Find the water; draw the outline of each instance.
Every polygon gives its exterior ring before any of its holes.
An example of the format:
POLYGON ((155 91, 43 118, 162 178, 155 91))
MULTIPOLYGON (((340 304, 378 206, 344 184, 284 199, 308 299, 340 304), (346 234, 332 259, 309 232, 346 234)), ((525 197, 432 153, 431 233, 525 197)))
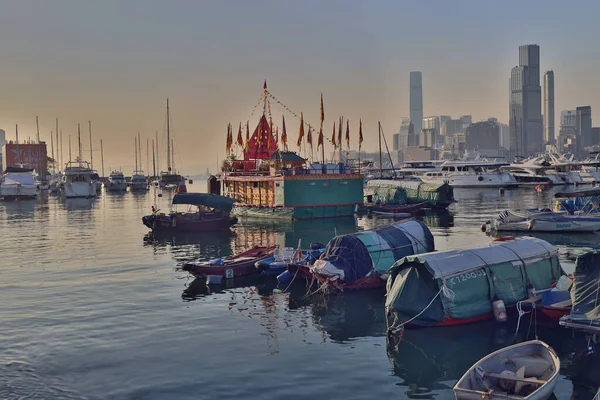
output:
MULTIPOLYGON (((35 201, 0 203, 0 266, 0 399, 178 399, 259 397, 263 399, 338 398, 453 399, 451 387, 472 363, 490 352, 514 341, 515 320, 503 325, 492 322, 452 328, 436 328, 407 331, 401 344, 386 343, 383 293, 378 292, 306 297, 304 285, 293 285, 289 293, 273 295, 274 280, 247 278, 215 291, 176 268, 181 261, 221 257, 259 243, 299 244, 314 241, 326 242, 333 235, 376 226, 390 221, 369 219, 288 224, 263 222, 239 224, 232 234, 214 234, 150 237, 140 220, 155 203, 168 210, 169 196, 157 197, 154 189, 144 194, 103 194, 96 200, 64 201, 48 195, 35 201)), ((458 201, 446 214, 425 216, 440 250, 490 242, 480 230, 480 225, 503 209, 552 204, 552 192, 537 194, 533 189, 518 189, 500 196, 496 190, 455 190, 458 201)), ((600 384, 600 357, 587 354, 585 339, 563 329, 537 326, 537 334, 555 348, 562 358, 561 378, 555 393, 557 398, 589 399, 600 384)), ((560 248, 564 270, 572 271, 575 255, 598 246, 600 235, 543 235, 560 248)), ((204 191, 204 181, 188 186, 189 191, 204 191)), ((527 335, 528 319, 517 338, 522 339, 527 335)))

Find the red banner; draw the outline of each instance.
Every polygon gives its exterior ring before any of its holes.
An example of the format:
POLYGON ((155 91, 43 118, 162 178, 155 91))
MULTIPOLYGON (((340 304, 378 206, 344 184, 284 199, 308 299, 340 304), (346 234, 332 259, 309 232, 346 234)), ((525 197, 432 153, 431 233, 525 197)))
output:
POLYGON ((3 167, 15 167, 34 168, 38 173, 41 171, 47 171, 47 149, 45 143, 39 144, 20 144, 8 143, 4 146, 3 157, 3 167))

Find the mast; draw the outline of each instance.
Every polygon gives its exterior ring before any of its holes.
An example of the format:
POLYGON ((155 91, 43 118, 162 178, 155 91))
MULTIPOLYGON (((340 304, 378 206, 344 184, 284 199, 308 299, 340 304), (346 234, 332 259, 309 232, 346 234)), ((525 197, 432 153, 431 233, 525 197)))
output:
MULTIPOLYGON (((142 158, 141 147, 141 143, 140 134, 138 130, 137 142, 138 146, 139 160, 139 169, 142 169, 142 158)), ((137 167, 136 170, 138 169, 137 167)))
POLYGON ((15 127, 16 131, 16 141, 18 157, 18 164, 20 165, 22 164, 21 159, 21 154, 19 144, 18 129, 18 125, 17 123, 15 127))
POLYGON ((56 160, 54 156, 54 138, 53 131, 51 131, 51 151, 53 163, 53 173, 57 172, 56 171, 55 169, 56 165, 56 160))
POLYGON ((378 139, 379 137, 379 164, 380 174, 380 178, 382 178, 382 156, 381 137, 381 124, 382 123, 378 122, 379 132, 378 139))
POLYGON ((149 173, 149 143, 149 139, 147 136, 147 144, 146 153, 147 163, 146 173, 149 173))
POLYGON ((61 166, 64 166, 64 159, 63 154, 64 156, 63 149, 63 140, 62 129, 60 132, 60 152, 61 166))
POLYGON ((134 174, 137 172, 138 168, 138 159, 137 142, 137 137, 134 136, 134 143, 135 161, 135 167, 134 174))
MULTIPOLYGON (((58 161, 59 157, 59 137, 58 122, 58 118, 56 118, 56 145, 57 149, 56 154, 56 158, 58 161)), ((60 172, 60 168, 62 164, 60 162, 58 163, 59 167, 58 169, 60 172)))
MULTIPOLYGON (((171 149, 172 153, 171 157, 172 169, 175 174, 175 170, 174 153, 174 146, 173 139, 171 139, 171 149)), ((170 168, 169 170, 171 170, 170 168)))
POLYGON ((69 135, 69 141, 68 139, 69 147, 69 161, 73 160, 72 159, 71 144, 71 135, 69 135))
POLYGON ((39 127, 39 119, 37 115, 36 117, 36 131, 37 129, 36 140, 38 144, 40 144, 40 140, 39 127))
POLYGON ((89 127, 90 146, 90 167, 93 171, 93 159, 92 140, 92 134, 91 121, 88 121, 89 127))
POLYGON ((100 142, 101 148, 101 163, 102 173, 102 177, 104 177, 104 167, 103 150, 103 142, 101 138, 100 142))
POLYGON ((156 165, 155 154, 154 139, 152 142, 152 152, 153 158, 152 156, 153 170, 153 176, 156 177, 156 165))
POLYGON ((81 138, 80 133, 80 125, 78 122, 78 157, 80 162, 82 158, 81 138))
POLYGON ((171 148, 170 129, 170 119, 169 104, 169 100, 167 97, 167 172, 170 173, 171 171, 171 148))
MULTIPOLYGON (((156 147, 155 151, 156 155, 156 165, 158 166, 158 170, 160 170, 159 155, 159 142, 158 131, 156 131, 156 147)), ((157 176, 155 172, 155 177, 157 176)))

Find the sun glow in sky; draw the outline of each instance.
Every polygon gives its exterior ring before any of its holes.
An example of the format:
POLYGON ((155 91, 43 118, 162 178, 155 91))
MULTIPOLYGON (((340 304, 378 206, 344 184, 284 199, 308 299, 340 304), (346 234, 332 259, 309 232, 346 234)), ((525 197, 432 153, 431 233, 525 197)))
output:
MULTIPOLYGON (((600 25, 596 22, 600 3, 585 0, 572 5, 554 0, 530 1, 427 1, 257 0, 253 1, 141 0, 107 0, 94 2, 75 0, 0 0, 0 78, 3 84, 0 99, 0 127, 6 130, 8 139, 14 139, 14 126, 18 123, 20 139, 35 136, 35 115, 40 117, 41 137, 48 141, 58 116, 66 155, 68 134, 76 144, 77 123, 81 123, 84 148, 88 148, 87 120, 92 120, 96 161, 99 157, 99 140, 103 139, 106 169, 120 167, 128 174, 133 167, 134 136, 141 131, 145 167, 146 137, 154 138, 159 130, 161 152, 165 151, 165 98, 170 97, 176 152, 176 165, 187 173, 203 172, 209 166, 214 172, 218 159, 224 158, 226 124, 245 124, 266 79, 271 92, 296 113, 303 112, 306 120, 318 125, 320 92, 325 99, 326 133, 341 114, 350 119, 352 143, 356 148, 359 117, 363 120, 366 150, 376 150, 377 120, 381 121, 387 137, 398 130, 402 118, 408 116, 408 80, 410 70, 423 71, 424 116, 473 114, 475 121, 492 117, 508 122, 508 80, 511 67, 518 63, 518 45, 535 43, 541 46, 541 70, 555 70, 555 112, 590 104, 593 119, 600 107, 600 82, 598 78, 600 25)), ((299 123, 286 113, 290 143, 295 142, 299 123)), ((280 121, 284 109, 272 103, 274 122, 280 121)), ((252 129, 259 120, 256 111, 249 123, 252 129)))

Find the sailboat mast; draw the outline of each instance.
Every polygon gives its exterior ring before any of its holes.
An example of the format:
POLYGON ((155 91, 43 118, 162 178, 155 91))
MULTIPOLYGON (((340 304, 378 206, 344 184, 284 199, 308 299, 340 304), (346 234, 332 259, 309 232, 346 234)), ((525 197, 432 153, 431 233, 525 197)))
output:
POLYGON ((175 172, 175 170, 174 147, 173 139, 171 139, 171 152, 172 150, 171 160, 173 172, 175 172))
POLYGON ((53 163, 53 173, 55 173, 56 160, 54 156, 54 135, 52 130, 51 133, 51 152, 53 163))
POLYGON ((89 127, 90 148, 90 166, 93 171, 93 158, 92 139, 92 134, 91 121, 88 121, 89 127))
POLYGON ((379 137, 379 165, 380 173, 380 177, 381 179, 383 174, 382 165, 382 156, 381 137, 381 124, 382 123, 378 122, 379 134, 378 139, 379 137))
POLYGON ((103 150, 103 142, 101 138, 100 142, 101 148, 101 159, 102 177, 106 176, 104 174, 104 167, 103 150))
POLYGON ((60 152, 61 166, 65 167, 64 166, 64 159, 63 144, 63 140, 62 129, 60 132, 60 152))
POLYGON ((147 136, 147 142, 146 153, 147 163, 146 173, 149 173, 149 143, 149 139, 147 136))
MULTIPOLYGON (((58 118, 56 118, 56 145, 57 149, 56 154, 56 159, 59 160, 59 137, 58 122, 58 118)), ((62 159, 58 164, 58 169, 59 171, 62 165, 62 163, 61 165, 62 159)))
POLYGON ((167 170, 170 174, 171 170, 171 148, 170 129, 170 119, 169 104, 169 100, 167 97, 167 170))
MULTIPOLYGON (((139 169, 142 169, 142 159, 141 144, 140 133, 138 130, 137 142, 138 146, 139 160, 139 169)), ((138 169, 137 167, 136 169, 138 169)))
POLYGON ((18 156, 18 164, 22 164, 21 159, 21 154, 19 144, 18 128, 18 124, 16 124, 16 141, 18 156))
POLYGON ((69 161, 73 160, 72 159, 71 142, 71 135, 69 135, 68 144, 69 142, 69 161))
POLYGON ((154 139, 152 142, 152 150, 153 158, 152 156, 153 168, 153 176, 156 177, 156 167, 155 152, 155 148, 154 139))
POLYGON ((78 122, 78 157, 80 162, 82 158, 81 138, 80 133, 80 125, 78 122))
POLYGON ((138 169, 138 159, 137 142, 137 137, 134 136, 134 144, 135 162, 135 169, 134 173, 136 173, 138 169))
MULTIPOLYGON (((158 170, 160 170, 159 153, 159 142, 158 131, 156 131, 156 146, 155 150, 156 158, 156 163, 158 170)), ((156 173, 153 175, 157 176, 156 173)))

